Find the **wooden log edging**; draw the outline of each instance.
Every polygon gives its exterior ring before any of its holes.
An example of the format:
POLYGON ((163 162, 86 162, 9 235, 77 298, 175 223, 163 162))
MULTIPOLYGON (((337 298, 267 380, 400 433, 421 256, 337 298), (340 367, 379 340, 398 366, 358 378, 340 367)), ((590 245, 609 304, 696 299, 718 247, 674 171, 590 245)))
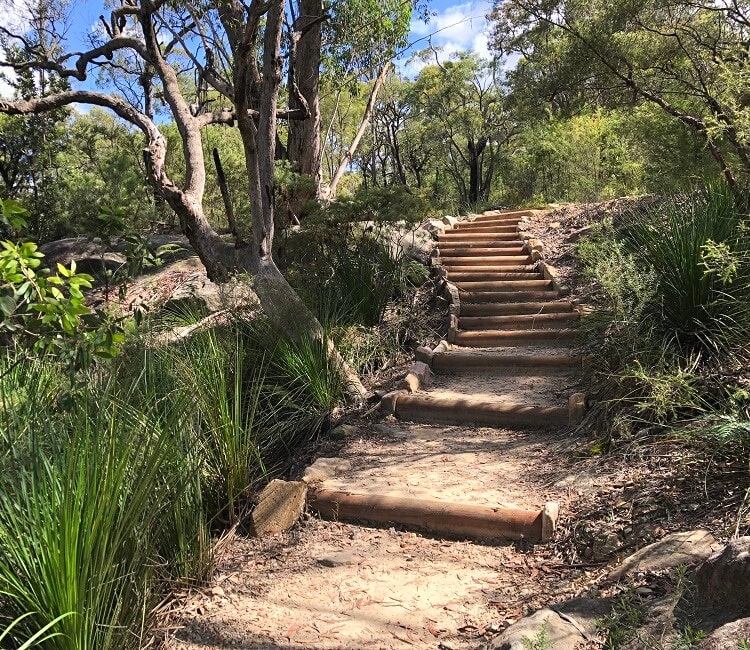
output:
POLYGON ((540 510, 486 506, 400 496, 368 494, 326 489, 309 490, 308 505, 324 518, 336 520, 365 520, 413 526, 433 532, 489 540, 526 540, 544 542, 549 541, 554 535, 559 514, 559 505, 555 502, 549 502, 540 510))

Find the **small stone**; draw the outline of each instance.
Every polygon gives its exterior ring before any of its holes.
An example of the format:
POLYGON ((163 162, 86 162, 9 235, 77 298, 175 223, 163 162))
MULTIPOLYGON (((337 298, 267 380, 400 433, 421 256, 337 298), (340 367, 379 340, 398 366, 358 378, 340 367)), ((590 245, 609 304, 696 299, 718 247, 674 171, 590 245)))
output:
POLYGON ((223 589, 219 586, 214 586, 211 590, 212 595, 220 597, 224 597, 225 593, 223 589))
POLYGON ((322 567, 332 568, 356 565, 360 559, 351 552, 343 551, 336 553, 320 557, 316 560, 322 567))
POLYGON ((432 361, 434 354, 432 350, 424 346, 421 346, 416 349, 415 354, 416 359, 428 365, 432 364, 432 361))
POLYGON ((321 457, 305 470, 302 480, 306 483, 317 481, 324 481, 347 472, 351 467, 351 461, 339 458, 329 458, 321 457))
POLYGON ((251 514, 251 525, 254 535, 259 537, 279 533, 292 527, 302 515, 306 503, 307 485, 304 481, 286 481, 274 479, 261 491, 258 502, 251 514))
POLYGON ((544 247, 542 242, 538 239, 534 238, 530 238, 527 242, 527 246, 529 250, 534 251, 542 252, 544 247))
POLYGON ((408 372, 406 376, 397 384, 397 388, 405 390, 411 393, 419 392, 420 386, 420 382, 418 377, 412 372, 408 372))
POLYGON ((559 222, 552 222, 549 224, 549 228, 554 229, 560 229, 561 227, 561 223, 559 222))
POLYGON ((343 440, 349 437, 356 436, 358 432, 358 427, 351 425, 347 424, 343 424, 338 426, 331 430, 329 434, 329 438, 336 440, 343 440))
POLYGON ((682 565, 693 565, 709 557, 716 547, 716 541, 710 533, 704 530, 698 530, 668 535, 662 539, 641 549, 629 557, 609 575, 609 580, 619 580, 627 575, 631 575, 637 572, 664 570, 682 565))

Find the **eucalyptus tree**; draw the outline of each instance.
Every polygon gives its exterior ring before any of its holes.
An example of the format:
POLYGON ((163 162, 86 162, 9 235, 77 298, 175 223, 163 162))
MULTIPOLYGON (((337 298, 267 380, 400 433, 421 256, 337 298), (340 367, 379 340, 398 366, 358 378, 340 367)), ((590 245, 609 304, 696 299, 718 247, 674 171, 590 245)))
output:
POLYGON ((306 109, 279 108, 278 102, 283 62, 280 52, 286 0, 235 0, 182 4, 160 0, 124 0, 101 18, 101 31, 86 51, 64 51, 64 26, 48 23, 44 29, 17 29, 0 27, 6 57, 0 63, 6 71, 44 73, 51 72, 78 86, 39 97, 0 100, 0 113, 25 115, 49 112, 77 102, 106 108, 142 131, 146 142, 143 155, 147 175, 156 192, 165 199, 178 216, 181 228, 200 258, 210 279, 221 282, 244 272, 254 277, 254 288, 266 313, 291 337, 307 334, 322 339, 321 327, 281 275, 273 259, 274 215, 274 164, 278 119, 307 118, 306 109), (203 204, 206 185, 206 168, 201 129, 212 124, 237 127, 242 142, 250 208, 251 238, 240 233, 230 241, 220 236, 206 218, 203 204), (139 61, 154 72, 154 84, 177 129, 184 158, 184 180, 178 181, 166 168, 167 140, 149 111, 117 93, 93 90, 83 85, 93 70, 113 65, 115 55, 139 61), (196 88, 208 88, 217 101, 206 105, 207 93, 196 92, 196 88), (54 30, 55 49, 48 47, 43 36, 54 30), (17 61, 7 54, 17 50, 24 51, 26 60, 17 61))
POLYGON ((496 0, 491 17, 494 22, 494 47, 499 51, 521 55, 513 76, 513 83, 538 102, 559 105, 594 98, 597 103, 618 104, 651 103, 689 129, 709 151, 730 187, 737 189, 750 173, 750 104, 747 92, 750 68, 746 45, 750 40, 750 3, 733 0, 647 0, 636 2, 594 0, 583 2, 568 0, 496 0))
POLYGON ((497 79, 496 65, 483 62, 474 55, 463 53, 453 60, 424 67, 410 90, 414 118, 430 124, 435 147, 442 154, 442 164, 455 183, 462 204, 474 204, 488 199, 492 183, 498 172, 498 164, 503 148, 508 145, 519 132, 518 122, 505 110, 503 90, 497 79))

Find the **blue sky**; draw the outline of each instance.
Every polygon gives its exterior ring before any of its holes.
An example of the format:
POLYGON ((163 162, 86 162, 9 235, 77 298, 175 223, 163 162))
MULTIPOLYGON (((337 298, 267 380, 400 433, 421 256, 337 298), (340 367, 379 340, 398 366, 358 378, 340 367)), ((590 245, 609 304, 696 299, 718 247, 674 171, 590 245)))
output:
MULTIPOLYGON (((442 48, 446 58, 451 54, 458 51, 472 50, 483 56, 488 56, 487 41, 488 28, 485 18, 491 7, 491 0, 430 0, 430 11, 434 14, 427 24, 417 19, 412 20, 410 41, 414 43, 414 51, 423 49, 430 44, 442 48)), ((71 42, 80 44, 85 36, 98 22, 98 17, 101 12, 101 3, 84 0, 74 0, 72 16, 73 20, 68 33, 71 42)), ((26 0, 0 0, 0 10, 4 16, 5 24, 12 25, 26 0)), ((406 74, 412 76, 418 72, 422 64, 414 62, 408 63, 404 57, 399 68, 406 74)), ((0 96, 9 96, 9 90, 0 80, 0 96)))
POLYGON ((433 0, 430 4, 431 12, 435 14, 427 24, 417 19, 412 20, 411 29, 411 41, 419 40, 417 50, 427 47, 431 41, 432 45, 442 47, 446 56, 459 51, 471 50, 486 58, 489 56, 488 45, 488 36, 489 30, 485 16, 491 10, 492 4, 491 0, 474 0, 461 2, 456 0, 433 0))

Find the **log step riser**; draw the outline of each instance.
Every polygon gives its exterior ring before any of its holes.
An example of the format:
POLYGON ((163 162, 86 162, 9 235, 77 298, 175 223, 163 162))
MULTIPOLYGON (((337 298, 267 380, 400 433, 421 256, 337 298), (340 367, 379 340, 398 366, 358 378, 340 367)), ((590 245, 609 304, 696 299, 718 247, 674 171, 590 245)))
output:
POLYGON ((495 316, 529 314, 549 314, 568 313, 573 311, 573 304, 568 301, 562 301, 558 302, 529 302, 507 303, 471 304, 462 304, 460 310, 461 316, 495 316))
POLYGON ((488 282, 492 283, 500 281, 534 279, 539 277, 538 273, 533 271, 529 272, 510 272, 496 271, 492 273, 455 273, 451 271, 448 274, 448 281, 455 283, 483 283, 488 282))
POLYGON ((443 258, 435 258, 436 264, 441 265, 449 269, 454 266, 487 266, 526 265, 532 262, 531 256, 525 256, 507 255, 509 256, 454 257, 443 260, 443 258))
POLYGON ((504 292, 478 292, 474 291, 466 292, 462 292, 460 296, 462 308, 464 304, 494 303, 512 303, 526 300, 533 301, 548 301, 552 300, 558 296, 558 292, 551 289, 547 291, 526 291, 504 292))
POLYGON ((576 368, 581 366, 580 358, 575 355, 503 355, 480 354, 455 351, 451 352, 434 354, 431 367, 436 372, 453 372, 474 369, 490 370, 494 369, 503 370, 515 368, 576 368))
POLYGON ((524 315, 465 317, 459 317, 459 329, 476 331, 487 330, 498 330, 541 329, 550 330, 568 328, 575 324, 579 319, 579 315, 576 313, 564 314, 524 315))
POLYGON ((541 279, 521 279, 515 280, 489 282, 458 282, 456 285, 460 292, 500 292, 526 289, 537 290, 548 288, 552 289, 552 281, 541 279))
POLYGON ((458 332, 452 343, 464 347, 502 347, 533 344, 553 346, 576 340, 578 333, 574 330, 550 330, 541 329, 537 330, 506 330, 458 332))
POLYGON ((414 395, 400 397, 397 401, 395 414, 399 419, 425 422, 468 422, 486 424, 502 427, 514 426, 531 427, 545 427, 566 424, 568 420, 568 409, 563 407, 546 407, 500 403, 473 403, 468 400, 444 400, 414 395))

